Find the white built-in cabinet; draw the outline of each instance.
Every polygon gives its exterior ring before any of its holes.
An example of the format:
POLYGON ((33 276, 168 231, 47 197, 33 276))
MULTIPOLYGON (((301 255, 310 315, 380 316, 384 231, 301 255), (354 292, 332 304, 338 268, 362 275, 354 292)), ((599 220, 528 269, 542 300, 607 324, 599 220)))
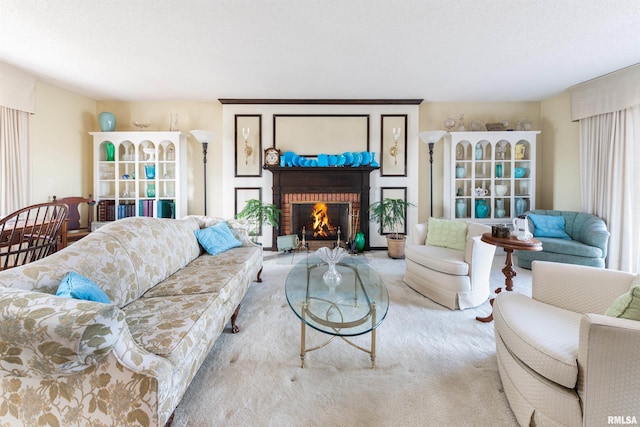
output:
POLYGON ((444 217, 449 219, 458 218, 493 224, 510 222, 512 218, 535 208, 536 164, 536 138, 540 131, 497 131, 493 132, 450 132, 445 137, 444 172, 444 217))
POLYGON ((186 164, 187 155, 186 134, 178 132, 90 132, 93 137, 94 179, 94 189, 93 196, 97 203, 95 219, 99 223, 111 221, 131 216, 146 216, 162 218, 181 218, 187 214, 186 164))

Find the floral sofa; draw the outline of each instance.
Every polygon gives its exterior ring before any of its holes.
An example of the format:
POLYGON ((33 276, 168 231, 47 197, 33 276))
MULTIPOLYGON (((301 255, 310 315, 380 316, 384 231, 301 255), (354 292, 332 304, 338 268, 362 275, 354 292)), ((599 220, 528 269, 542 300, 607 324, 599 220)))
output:
POLYGON ((194 234, 195 230, 213 225, 223 220, 204 217, 189 217, 179 220, 148 218, 128 218, 106 225, 75 244, 42 260, 0 272, 0 425, 121 426, 125 425, 162 426, 167 422, 215 341, 231 318, 233 329, 240 302, 254 278, 259 281, 262 265, 262 249, 249 241, 245 224, 230 220, 226 223, 243 245, 213 256, 202 250, 194 234), (55 296, 60 281, 70 270, 92 280, 108 295, 111 304, 55 296))

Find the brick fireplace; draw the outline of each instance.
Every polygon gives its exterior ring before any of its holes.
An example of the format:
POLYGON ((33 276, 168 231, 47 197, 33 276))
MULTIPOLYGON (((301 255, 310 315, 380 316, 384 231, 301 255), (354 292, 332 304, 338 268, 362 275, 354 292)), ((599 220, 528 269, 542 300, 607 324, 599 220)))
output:
MULTIPOLYGON (((359 212, 359 220, 357 229, 349 230, 352 222, 350 217, 345 229, 345 223, 341 222, 341 240, 345 241, 349 238, 349 234, 354 235, 358 231, 362 231, 365 235, 365 249, 369 249, 368 214, 367 209, 369 205, 370 174, 375 168, 367 167, 345 168, 318 168, 294 167, 290 168, 270 167, 273 177, 273 203, 283 211, 278 229, 274 228, 273 241, 277 241, 277 234, 297 234, 301 237, 302 229, 294 230, 293 217, 294 205, 299 204, 309 205, 319 202, 330 204, 347 204, 349 208, 349 216, 359 212)), ((314 240, 326 242, 337 238, 334 233, 328 237, 318 236, 314 238, 311 232, 307 229, 306 238, 311 244, 314 240)), ((339 218, 331 220, 339 224, 339 218)))

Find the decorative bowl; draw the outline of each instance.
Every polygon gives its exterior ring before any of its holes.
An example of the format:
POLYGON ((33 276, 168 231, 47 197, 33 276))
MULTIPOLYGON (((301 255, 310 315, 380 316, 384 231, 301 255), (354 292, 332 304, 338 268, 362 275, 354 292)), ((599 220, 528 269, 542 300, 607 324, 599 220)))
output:
POLYGON ((525 176, 526 172, 526 168, 520 167, 516 167, 514 170, 514 177, 517 178, 521 178, 525 176))
POLYGON ((500 197, 506 195, 508 189, 507 185, 495 185, 495 195, 500 196, 500 197))
POLYGON ((151 123, 133 121, 135 122, 131 123, 140 130, 142 131, 151 125, 149 124, 151 123))

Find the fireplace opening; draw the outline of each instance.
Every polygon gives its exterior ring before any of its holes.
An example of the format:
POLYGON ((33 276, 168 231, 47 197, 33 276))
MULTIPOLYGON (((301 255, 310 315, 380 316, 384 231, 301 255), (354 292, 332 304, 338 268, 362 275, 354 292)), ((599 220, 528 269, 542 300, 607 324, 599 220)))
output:
POLYGON ((337 240, 339 234, 342 241, 346 240, 350 234, 350 220, 351 202, 335 202, 317 201, 315 202, 295 202, 291 204, 291 217, 292 231, 302 240, 302 234, 304 230, 306 240, 337 240))

